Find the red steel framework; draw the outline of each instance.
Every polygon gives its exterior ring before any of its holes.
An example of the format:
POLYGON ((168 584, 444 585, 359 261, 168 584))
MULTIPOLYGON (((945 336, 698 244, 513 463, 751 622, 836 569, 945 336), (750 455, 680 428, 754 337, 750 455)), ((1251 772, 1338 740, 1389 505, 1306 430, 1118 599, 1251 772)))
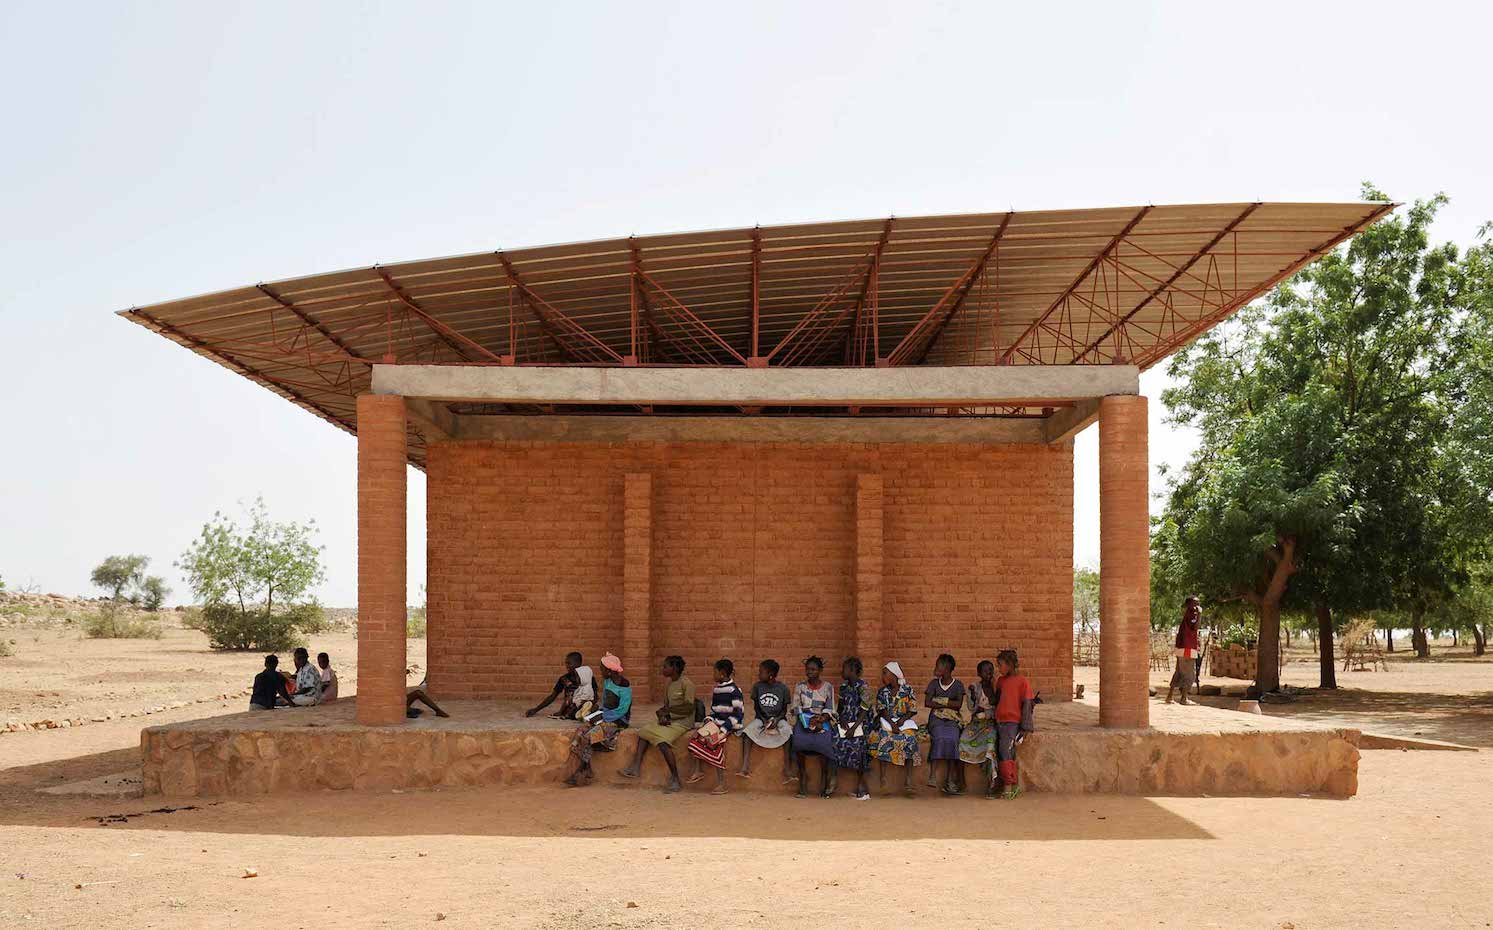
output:
MULTIPOLYGON (((617 315, 614 299, 581 298, 529 253, 517 261, 503 250, 488 258, 506 294, 471 299, 486 309, 477 326, 446 304, 433 308, 396 266, 372 266, 378 284, 336 304, 320 294, 303 305, 293 282, 253 287, 270 305, 249 315, 253 324, 210 333, 195 319, 176 319, 173 304, 122 311, 124 315, 231 368, 350 431, 356 428, 351 399, 368 386, 372 364, 403 364, 767 367, 800 366, 893 367, 924 364, 1133 364, 1147 368, 1393 209, 1393 204, 1323 205, 1360 208, 1351 223, 1333 228, 1284 228, 1259 219, 1266 204, 1250 202, 1220 216, 1212 229, 1188 215, 1148 206, 1115 217, 1102 239, 1071 212, 1067 227, 1012 224, 1032 214, 998 213, 983 229, 966 223, 955 235, 926 233, 933 218, 886 218, 872 239, 830 235, 847 224, 794 228, 797 239, 782 245, 779 231, 760 227, 708 236, 679 248, 633 237, 625 240, 625 312, 617 315), (1280 235, 1321 234, 1310 247, 1280 247, 1280 235), (927 309, 910 308, 908 293, 938 293, 927 309), (742 318, 718 309, 744 278, 747 285, 734 293, 742 318), (1013 314, 1009 306, 1040 298, 1040 310, 1013 314), (1079 268, 1055 282, 1047 268, 1079 268), (1181 253, 1174 243, 1189 239, 1196 247, 1181 253), (765 293, 771 262, 773 294, 765 293)), ((1052 411, 1000 406, 926 409, 733 408, 734 412, 757 415, 1041 416, 1052 411)), ((452 292, 493 293, 492 275, 460 269, 452 273, 452 292)), ((584 282, 591 259, 563 257, 574 281, 584 282)), ((489 413, 549 413, 553 407, 496 407, 489 413)), ((658 413, 647 406, 585 412, 658 413)))

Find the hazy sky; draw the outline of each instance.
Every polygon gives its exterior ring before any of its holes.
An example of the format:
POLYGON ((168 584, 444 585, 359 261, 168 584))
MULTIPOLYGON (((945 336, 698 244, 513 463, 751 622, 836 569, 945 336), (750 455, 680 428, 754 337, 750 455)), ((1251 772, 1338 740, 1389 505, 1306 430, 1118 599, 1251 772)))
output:
MULTIPOLYGON (((90 568, 108 553, 145 552, 185 598, 173 561, 213 511, 261 493, 277 518, 318 521, 328 553, 324 603, 355 604, 355 440, 261 388, 119 317, 116 309, 290 276, 406 259, 640 233, 908 214, 1218 201, 1354 199, 1365 178, 1402 201, 1444 190, 1454 198, 1437 233, 1465 243, 1493 212, 1493 127, 1487 117, 1489 6, 1469 3, 1034 4, 804 3, 715 4, 25 3, 0 3, 0 102, 7 136, 0 148, 0 397, 0 577, 55 592, 86 593, 90 568)), ((1078 440, 1076 558, 1097 564, 1096 436, 1092 428, 1078 440)), ((1160 423, 1163 374, 1152 372, 1141 383, 1153 400, 1152 463, 1181 463, 1193 439, 1160 423)), ((424 481, 411 471, 410 591, 423 579, 424 481)))

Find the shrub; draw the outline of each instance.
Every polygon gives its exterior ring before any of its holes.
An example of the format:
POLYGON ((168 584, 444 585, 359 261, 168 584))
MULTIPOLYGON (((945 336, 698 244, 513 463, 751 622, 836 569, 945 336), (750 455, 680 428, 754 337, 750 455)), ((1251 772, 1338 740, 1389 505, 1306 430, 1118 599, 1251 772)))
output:
POLYGON ((8 657, 14 654, 13 648, 8 640, 0 639, 0 657, 8 657))
POLYGON ((170 591, 163 578, 159 576, 148 576, 139 584, 138 597, 141 605, 145 610, 154 612, 161 608, 170 591))
POLYGON ((417 608, 410 611, 407 618, 406 634, 407 638, 426 639, 427 631, 426 618, 424 609, 417 608))
POLYGON ((235 605, 210 605, 199 610, 200 623, 193 627, 207 634, 212 648, 228 650, 286 650, 306 643, 306 634, 322 632, 328 627, 320 604, 310 603, 285 607, 273 613, 256 610, 240 611, 235 605))
POLYGON ((163 631, 156 622, 121 608, 111 601, 101 604, 99 610, 84 619, 83 626, 85 635, 90 638, 117 639, 160 639, 163 631))

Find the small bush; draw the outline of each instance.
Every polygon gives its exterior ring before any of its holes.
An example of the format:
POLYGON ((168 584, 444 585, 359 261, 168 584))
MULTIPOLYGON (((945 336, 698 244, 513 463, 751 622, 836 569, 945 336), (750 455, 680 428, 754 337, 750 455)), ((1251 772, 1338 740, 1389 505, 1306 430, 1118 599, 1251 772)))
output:
MULTIPOLYGON (((227 650, 283 650, 306 644, 305 635, 324 631, 327 626, 324 613, 319 605, 313 603, 291 606, 269 615, 257 610, 240 611, 235 605, 210 605, 199 610, 200 623, 193 627, 207 634, 212 648, 227 650)), ((184 624, 197 621, 184 618, 184 624)))
POLYGON ((163 631, 156 622, 123 609, 111 602, 102 604, 97 612, 85 618, 83 628, 85 635, 90 638, 115 639, 160 639, 163 631))
POLYGON ((425 611, 422 607, 408 612, 406 634, 408 638, 425 639, 427 634, 427 628, 425 611))
POLYGON ((8 657, 14 655, 14 650, 10 643, 10 641, 5 639, 0 639, 0 657, 8 657))

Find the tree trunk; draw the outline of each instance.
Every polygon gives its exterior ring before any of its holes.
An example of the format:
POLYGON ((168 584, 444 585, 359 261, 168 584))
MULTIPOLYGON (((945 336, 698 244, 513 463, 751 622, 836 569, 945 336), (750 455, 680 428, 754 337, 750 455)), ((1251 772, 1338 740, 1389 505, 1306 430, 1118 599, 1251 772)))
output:
POLYGON ((1429 647, 1426 632, 1422 624, 1422 613, 1418 610, 1412 614, 1412 645, 1417 658, 1429 658, 1429 647))
POLYGON ((1486 636, 1478 625, 1474 624, 1471 629, 1474 640, 1474 656, 1481 657, 1485 655, 1486 649, 1486 636))
POLYGON ((1460 645, 1459 640, 1458 631, 1454 629, 1452 632, 1452 645, 1454 649, 1460 645))
POLYGON ((1261 693, 1279 690, 1280 677, 1279 660, 1280 628, 1280 608, 1278 600, 1263 599, 1259 607, 1260 617, 1260 627, 1257 645, 1257 669, 1256 686, 1261 693))
POLYGON ((1289 649, 1292 645, 1292 632, 1290 627, 1286 626, 1282 628, 1284 639, 1285 648, 1289 649))
POLYGON ((1386 651, 1390 653, 1395 652, 1393 637, 1393 628, 1387 628, 1385 632, 1386 638, 1386 651))
POLYGON ((1324 689, 1336 689, 1334 642, 1334 633, 1330 607, 1324 604, 1317 604, 1316 609, 1318 624, 1317 638, 1320 644, 1319 660, 1320 668, 1319 688, 1324 689))
POLYGON ((1260 618, 1257 651, 1257 674, 1255 686, 1260 693, 1278 691, 1280 684, 1280 605, 1290 578, 1297 569, 1294 559, 1296 541, 1294 537, 1280 537, 1276 546, 1265 553, 1274 566, 1264 592, 1249 598, 1258 607, 1260 618))

